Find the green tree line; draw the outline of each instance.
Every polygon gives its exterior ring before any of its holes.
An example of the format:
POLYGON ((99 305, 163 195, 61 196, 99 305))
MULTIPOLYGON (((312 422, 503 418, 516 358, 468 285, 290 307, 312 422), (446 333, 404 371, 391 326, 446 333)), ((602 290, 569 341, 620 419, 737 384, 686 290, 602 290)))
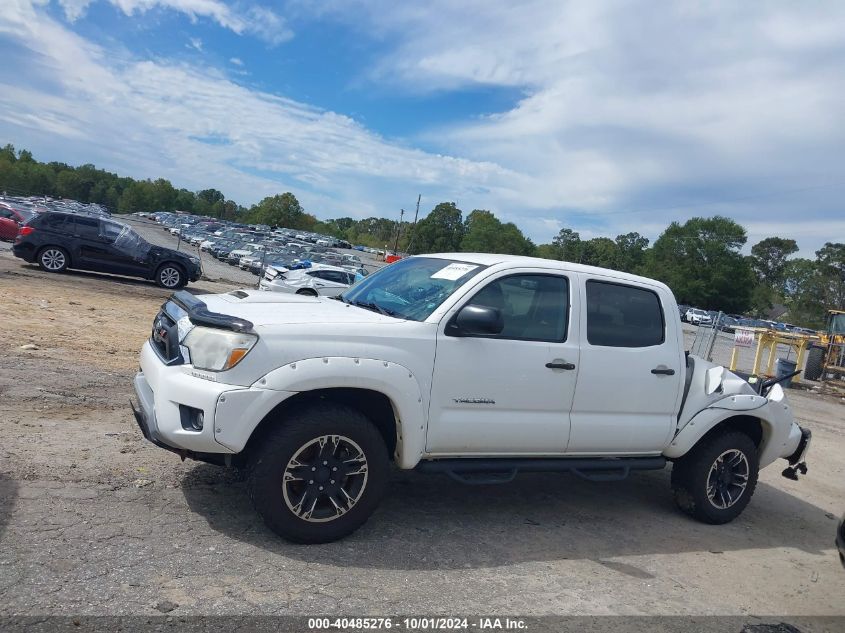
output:
POLYGON ((359 220, 347 216, 321 221, 305 210, 292 192, 267 197, 248 209, 239 205, 214 188, 196 192, 175 188, 167 179, 139 180, 120 176, 88 164, 77 167, 58 162, 44 163, 35 160, 30 152, 7 145, 0 150, 0 191, 15 195, 41 195, 101 204, 117 214, 144 211, 180 211, 243 222, 318 232, 361 245, 413 253, 440 252, 482 252, 527 255, 591 265, 644 275, 668 283, 679 302, 709 309, 763 316, 776 304, 788 308, 787 320, 796 324, 820 328, 828 308, 845 309, 845 244, 828 242, 811 259, 791 257, 799 250, 795 240, 771 236, 750 247, 750 256, 741 253, 747 242, 746 229, 728 217, 694 217, 683 223, 672 222, 652 244, 637 232, 587 239, 571 228, 562 228, 550 243, 535 245, 514 223, 502 223, 490 210, 476 209, 466 214, 452 202, 439 203, 415 225, 375 216, 359 220))

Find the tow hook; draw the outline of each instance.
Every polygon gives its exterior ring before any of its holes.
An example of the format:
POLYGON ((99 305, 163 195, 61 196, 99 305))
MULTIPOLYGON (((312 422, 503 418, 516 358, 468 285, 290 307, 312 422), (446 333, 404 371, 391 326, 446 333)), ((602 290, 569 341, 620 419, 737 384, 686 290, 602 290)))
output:
POLYGON ((798 474, 806 475, 808 470, 805 459, 811 442, 812 434, 809 429, 801 428, 801 439, 795 452, 786 459, 790 465, 782 471, 782 476, 788 479, 798 481, 798 474))
POLYGON ((798 475, 799 471, 802 475, 806 475, 808 470, 807 466, 805 462, 802 462, 786 468, 782 471, 782 475, 786 478, 791 480, 798 481, 799 477, 798 475))

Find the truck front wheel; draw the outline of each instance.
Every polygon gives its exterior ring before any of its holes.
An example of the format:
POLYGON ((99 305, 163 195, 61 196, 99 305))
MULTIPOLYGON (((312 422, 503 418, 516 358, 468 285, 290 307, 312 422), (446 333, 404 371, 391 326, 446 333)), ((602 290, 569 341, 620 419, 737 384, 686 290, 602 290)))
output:
POLYGON ((353 408, 326 403, 306 408, 286 417, 264 440, 254 454, 249 464, 248 487, 254 506, 271 530, 290 541, 301 543, 326 543, 345 537, 364 524, 377 506, 383 494, 389 474, 389 462, 386 445, 379 431, 368 418, 353 408))
POLYGON ((751 438, 743 432, 728 431, 703 440, 686 455, 674 463, 671 480, 675 501, 681 510, 700 521, 711 524, 723 524, 731 521, 741 513, 749 502, 757 484, 759 465, 757 448, 751 438))

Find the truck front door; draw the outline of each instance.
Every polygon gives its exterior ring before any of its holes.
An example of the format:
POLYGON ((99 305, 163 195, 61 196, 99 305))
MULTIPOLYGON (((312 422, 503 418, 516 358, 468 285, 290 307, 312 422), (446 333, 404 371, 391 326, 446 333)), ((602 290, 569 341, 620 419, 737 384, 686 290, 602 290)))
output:
POLYGON ((509 271, 481 282, 477 290, 442 319, 438 328, 435 366, 433 376, 427 443, 427 453, 441 455, 555 455, 565 452, 569 434, 569 417, 579 362, 577 293, 573 296, 571 288, 578 288, 562 271, 522 269, 509 271), (497 308, 503 316, 504 329, 497 335, 465 335, 453 324, 460 309, 471 304, 497 308))
POLYGON ((567 453, 586 455, 597 454, 640 454, 661 452, 668 443, 674 430, 683 383, 683 344, 675 306, 660 288, 633 284, 613 278, 582 274, 581 295, 581 360, 571 416, 571 433, 567 453))

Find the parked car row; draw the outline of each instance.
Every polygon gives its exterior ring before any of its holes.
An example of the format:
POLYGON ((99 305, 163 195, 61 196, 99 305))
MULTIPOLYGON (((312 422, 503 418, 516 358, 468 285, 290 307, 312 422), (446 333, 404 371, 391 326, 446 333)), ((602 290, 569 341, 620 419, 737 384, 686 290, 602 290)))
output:
POLYGON ((337 296, 357 279, 368 275, 358 254, 336 252, 332 248, 348 244, 334 238, 282 228, 241 224, 235 222, 171 213, 139 214, 158 222, 164 229, 206 252, 217 259, 259 276, 261 289, 312 295, 337 296))
POLYGON ((678 306, 681 321, 687 323, 698 326, 716 327, 726 333, 734 333, 737 328, 756 328, 767 329, 787 333, 808 335, 812 336, 817 335, 817 331, 785 323, 748 317, 738 314, 727 314, 711 310, 710 311, 692 307, 687 305, 679 304, 678 306))

